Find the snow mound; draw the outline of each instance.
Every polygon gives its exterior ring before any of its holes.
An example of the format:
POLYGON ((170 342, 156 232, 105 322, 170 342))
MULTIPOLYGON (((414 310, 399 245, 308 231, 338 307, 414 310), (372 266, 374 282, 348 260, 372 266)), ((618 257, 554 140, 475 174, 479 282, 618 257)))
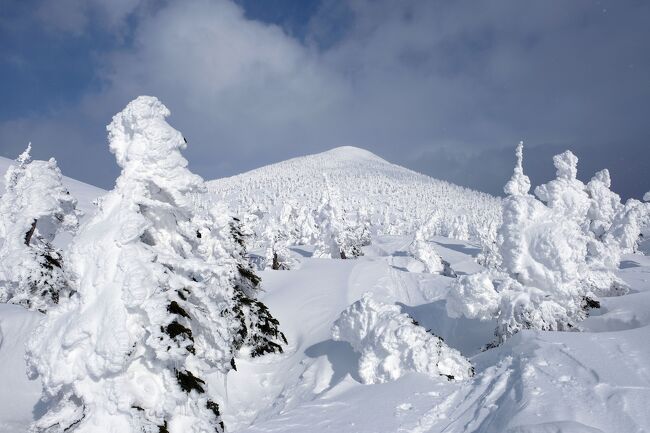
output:
POLYGON ((449 379, 467 379, 473 375, 473 369, 470 363, 456 350, 448 347, 441 338, 429 333, 406 314, 402 313, 399 306, 382 303, 374 299, 370 293, 366 293, 362 298, 347 308, 335 322, 332 329, 333 338, 337 341, 346 341, 352 345, 353 349, 361 355, 359 361, 359 375, 365 384, 381 383, 395 380, 410 371, 423 373, 433 377, 438 376, 445 376, 449 379))

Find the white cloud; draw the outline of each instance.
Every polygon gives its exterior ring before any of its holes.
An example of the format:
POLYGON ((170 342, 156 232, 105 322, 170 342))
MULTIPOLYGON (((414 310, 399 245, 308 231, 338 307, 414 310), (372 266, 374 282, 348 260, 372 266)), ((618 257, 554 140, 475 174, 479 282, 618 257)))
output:
POLYGON ((142 93, 156 94, 169 106, 179 127, 189 135, 194 147, 208 153, 220 146, 247 156, 264 148, 294 143, 307 133, 306 126, 312 127, 315 120, 321 120, 336 109, 346 97, 344 82, 321 66, 318 55, 284 33, 281 28, 246 19, 238 6, 226 1, 193 0, 171 3, 165 8, 141 21, 134 35, 134 47, 111 55, 107 61, 103 75, 108 84, 107 91, 91 98, 90 106, 106 106, 102 101, 109 100, 111 106, 125 103, 131 98, 142 93))
MULTIPOLYGON (((650 92, 643 84, 650 64, 637 56, 644 51, 643 38, 634 35, 643 27, 643 13, 609 4, 609 16, 602 16, 602 7, 584 0, 569 3, 529 2, 498 0, 477 6, 474 2, 408 1, 326 1, 319 14, 312 18, 305 43, 289 35, 280 27, 246 19, 240 7, 227 0, 170 0, 152 7, 146 1, 124 0, 115 3, 91 0, 79 17, 71 12, 69 28, 84 29, 89 16, 100 13, 110 29, 137 12, 131 45, 103 56, 100 77, 105 85, 101 91, 86 96, 76 111, 84 128, 97 128, 97 138, 112 115, 138 94, 155 94, 172 110, 172 123, 189 137, 189 162, 207 177, 229 174, 270 162, 339 145, 360 145, 396 162, 426 170, 427 163, 438 171, 430 174, 461 179, 462 172, 473 171, 493 175, 511 164, 509 156, 477 171, 485 152, 511 146, 523 137, 529 144, 596 145, 643 134, 643 116, 650 92), (435 164, 436 157, 444 154, 445 165, 435 164), (636 69, 626 67, 635 61, 636 69)), ((61 0, 68 10, 79 0, 61 0)))

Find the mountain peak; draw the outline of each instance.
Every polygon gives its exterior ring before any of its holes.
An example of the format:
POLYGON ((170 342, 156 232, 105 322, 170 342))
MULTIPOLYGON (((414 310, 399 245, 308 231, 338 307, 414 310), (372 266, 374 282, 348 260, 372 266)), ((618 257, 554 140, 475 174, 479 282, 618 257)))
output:
POLYGON ((387 162, 387 161, 371 152, 367 150, 360 148, 352 146, 340 146, 321 153, 321 155, 329 155, 334 157, 338 159, 349 160, 371 160, 379 162, 387 162))

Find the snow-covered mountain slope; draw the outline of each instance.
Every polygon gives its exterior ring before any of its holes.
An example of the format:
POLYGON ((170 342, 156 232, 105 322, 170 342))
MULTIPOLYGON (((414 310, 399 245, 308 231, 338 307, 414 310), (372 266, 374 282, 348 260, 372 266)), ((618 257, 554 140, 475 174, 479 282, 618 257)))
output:
POLYGON ((226 200, 236 213, 268 214, 277 217, 281 212, 284 205, 317 209, 327 185, 342 196, 344 211, 351 213, 364 212, 380 233, 401 234, 412 233, 414 229, 434 219, 438 220, 435 231, 439 234, 460 238, 467 238, 487 229, 500 220, 501 200, 487 194, 475 191, 427 176, 388 162, 368 151, 346 145, 322 153, 300 157, 256 169, 236 176, 212 181, 208 183, 214 200, 226 200))

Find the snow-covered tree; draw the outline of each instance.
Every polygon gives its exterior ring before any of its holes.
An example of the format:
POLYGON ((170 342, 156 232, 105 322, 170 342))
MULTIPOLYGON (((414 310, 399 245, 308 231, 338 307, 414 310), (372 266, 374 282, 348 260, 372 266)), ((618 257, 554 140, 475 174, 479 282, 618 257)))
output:
MULTIPOLYGON (((291 201, 282 204, 281 210, 280 208, 278 219, 271 215, 271 219, 267 222, 277 224, 282 230, 282 236, 285 240, 285 245, 296 245, 300 244, 301 232, 299 225, 299 214, 297 208, 298 207, 296 203, 291 201)), ((279 231, 279 227, 272 227, 275 231, 279 231)))
POLYGON ((297 245, 306 245, 316 243, 318 238, 318 228, 314 217, 314 213, 305 205, 296 208, 297 217, 296 215, 296 223, 298 230, 298 236, 296 242, 297 245))
POLYGON ((187 145, 182 135, 167 123, 168 109, 154 97, 140 96, 116 115, 108 127, 110 148, 122 170, 114 189, 100 200, 97 214, 82 228, 70 247, 69 267, 75 276, 73 287, 77 293, 52 310, 28 344, 28 360, 32 373, 40 375, 49 409, 33 426, 34 431, 53 432, 163 432, 167 433, 223 431, 218 404, 208 396, 205 375, 210 371, 228 372, 234 365, 234 357, 241 346, 250 345, 253 351, 266 347, 260 340, 260 332, 271 343, 282 338, 275 321, 253 296, 259 281, 245 260, 242 239, 237 237, 237 227, 223 211, 195 208, 191 196, 204 190, 203 180, 190 172, 180 152, 187 145))
POLYGON ((328 180, 325 189, 323 192, 321 203, 317 211, 317 222, 319 233, 314 254, 314 257, 333 258, 349 259, 358 257, 363 255, 362 246, 364 240, 360 237, 365 234, 364 228, 358 229, 347 220, 338 191, 333 188, 328 180))
POLYGON ((535 195, 557 214, 562 215, 582 227, 586 225, 588 221, 587 216, 591 203, 584 183, 577 179, 577 167, 578 159, 571 151, 567 150, 561 154, 553 156, 553 162, 556 169, 556 178, 545 184, 539 186, 535 188, 535 195))
MULTIPOLYGON (((285 336, 279 329, 279 322, 271 314, 266 305, 257 299, 260 289, 260 278, 254 272, 251 264, 247 257, 245 235, 238 218, 233 218, 230 224, 230 234, 235 243, 231 251, 231 256, 234 260, 235 266, 234 279, 230 280, 234 290, 232 311, 238 320, 237 335, 235 339, 235 350, 243 349, 253 357, 257 357, 268 353, 283 352, 282 345, 287 343, 285 336)), ((235 368, 234 360, 231 360, 231 366, 235 368)))
POLYGON ((330 258, 345 258, 340 243, 340 238, 343 231, 343 211, 337 198, 333 196, 329 182, 327 182, 325 190, 323 192, 320 205, 316 212, 316 221, 319 233, 313 257, 330 258))
POLYGON ((487 271, 461 276, 455 280, 447 296, 446 305, 446 309, 450 317, 466 317, 472 319, 489 320, 498 316, 500 304, 500 293, 502 290, 497 290, 498 282, 497 284, 499 274, 494 271, 487 271))
POLYGON ((499 253, 502 258, 502 267, 508 275, 501 284, 501 298, 497 334, 498 339, 504 339, 521 329, 529 327, 538 329, 565 330, 572 328, 586 316, 583 300, 587 294, 580 281, 581 275, 585 270, 585 257, 587 249, 587 237, 583 235, 581 223, 589 205, 588 198, 575 177, 577 158, 569 152, 554 157, 558 178, 535 189, 536 194, 548 203, 548 207, 529 194, 530 182, 522 171, 523 147, 521 142, 517 149, 517 164, 512 177, 505 187, 505 191, 508 195, 504 201, 503 222, 498 232, 499 253))
POLYGON ((443 260, 434 247, 432 243, 427 240, 430 236, 428 229, 431 228, 427 225, 423 225, 418 228, 413 236, 413 240, 409 247, 410 254, 419 262, 420 262, 424 272, 429 273, 436 273, 451 277, 456 277, 456 274, 447 261, 443 260))
POLYGON ((357 203, 357 209, 355 227, 354 229, 355 233, 355 237, 358 241, 361 246, 367 246, 371 245, 372 241, 372 227, 371 214, 367 208, 359 203, 357 203))
POLYGON ((469 220, 465 214, 460 214, 458 215, 454 215, 440 220, 440 234, 447 237, 460 240, 470 240, 470 231, 469 220))
POLYGON ((501 222, 494 219, 485 221, 481 230, 474 229, 474 233, 472 235, 478 242, 480 250, 476 258, 476 261, 483 266, 490 269, 498 269, 500 266, 502 261, 499 252, 497 240, 497 232, 501 222))
POLYGON ((280 270, 287 270, 291 269, 296 265, 296 261, 292 256, 288 246, 290 239, 283 228, 274 217, 270 217, 263 234, 266 246, 265 259, 265 266, 267 269, 280 270))
POLYGON ((399 306, 392 304, 387 304, 373 298, 370 293, 366 293, 362 298, 344 310, 332 327, 333 340, 349 342, 355 351, 360 354, 359 365, 359 376, 365 384, 381 383, 397 379, 407 372, 412 371, 423 373, 433 377, 443 376, 452 379, 462 380, 471 377, 474 371, 469 361, 456 350, 447 346, 441 338, 430 333, 416 323, 406 314, 402 313, 399 306))
POLYGON ((587 215, 590 230, 598 240, 602 240, 605 234, 609 230, 614 219, 623 206, 621 202, 620 196, 611 190, 611 179, 608 169, 603 169, 595 174, 587 184, 586 189, 590 199, 590 206, 587 215))
POLYGON ((611 182, 609 173, 606 169, 596 173, 590 182, 586 185, 576 178, 578 158, 568 150, 553 158, 558 177, 545 185, 538 186, 535 191, 537 196, 549 206, 553 212, 563 220, 565 226, 578 226, 582 232, 581 236, 574 234, 570 242, 579 245, 585 244, 586 249, 583 257, 581 248, 579 257, 574 261, 579 268, 579 279, 586 290, 596 295, 621 295, 628 291, 627 285, 614 274, 620 262, 620 250, 612 236, 606 236, 606 231, 610 230, 613 222, 625 207, 620 202, 620 197, 610 190, 611 182))
POLYGON ((424 265, 424 271, 428 273, 443 273, 445 267, 442 259, 430 242, 427 242, 424 226, 418 229, 414 235, 413 241, 409 247, 409 250, 412 256, 424 265))
POLYGON ((0 198, 0 301, 19 304, 29 309, 45 312, 53 305, 58 303, 60 298, 69 296, 69 289, 61 251, 53 246, 53 240, 60 231, 72 233, 76 230, 80 213, 76 208, 76 201, 62 184, 62 176, 55 160, 43 161, 32 161, 30 155, 31 143, 5 174, 5 192, 0 198))
POLYGON ((522 329, 566 330, 577 329, 577 324, 586 317, 588 308, 598 304, 592 291, 612 272, 607 269, 598 269, 602 274, 595 273, 588 263, 588 247, 592 239, 586 217, 591 204, 583 183, 576 179, 577 158, 568 151, 553 158, 558 178, 536 188, 536 195, 548 205, 529 194, 530 181, 523 171, 523 143, 517 146, 517 163, 513 174, 504 189, 507 195, 503 203, 503 215, 497 238, 502 272, 486 271, 476 276, 463 276, 453 284, 447 308, 450 315, 484 318, 496 316, 498 324, 496 332, 498 343, 522 329))
POLYGON ((642 228, 650 222, 650 204, 641 202, 635 199, 629 199, 616 214, 607 232, 603 238, 618 246, 621 254, 636 253, 640 239, 642 228))

